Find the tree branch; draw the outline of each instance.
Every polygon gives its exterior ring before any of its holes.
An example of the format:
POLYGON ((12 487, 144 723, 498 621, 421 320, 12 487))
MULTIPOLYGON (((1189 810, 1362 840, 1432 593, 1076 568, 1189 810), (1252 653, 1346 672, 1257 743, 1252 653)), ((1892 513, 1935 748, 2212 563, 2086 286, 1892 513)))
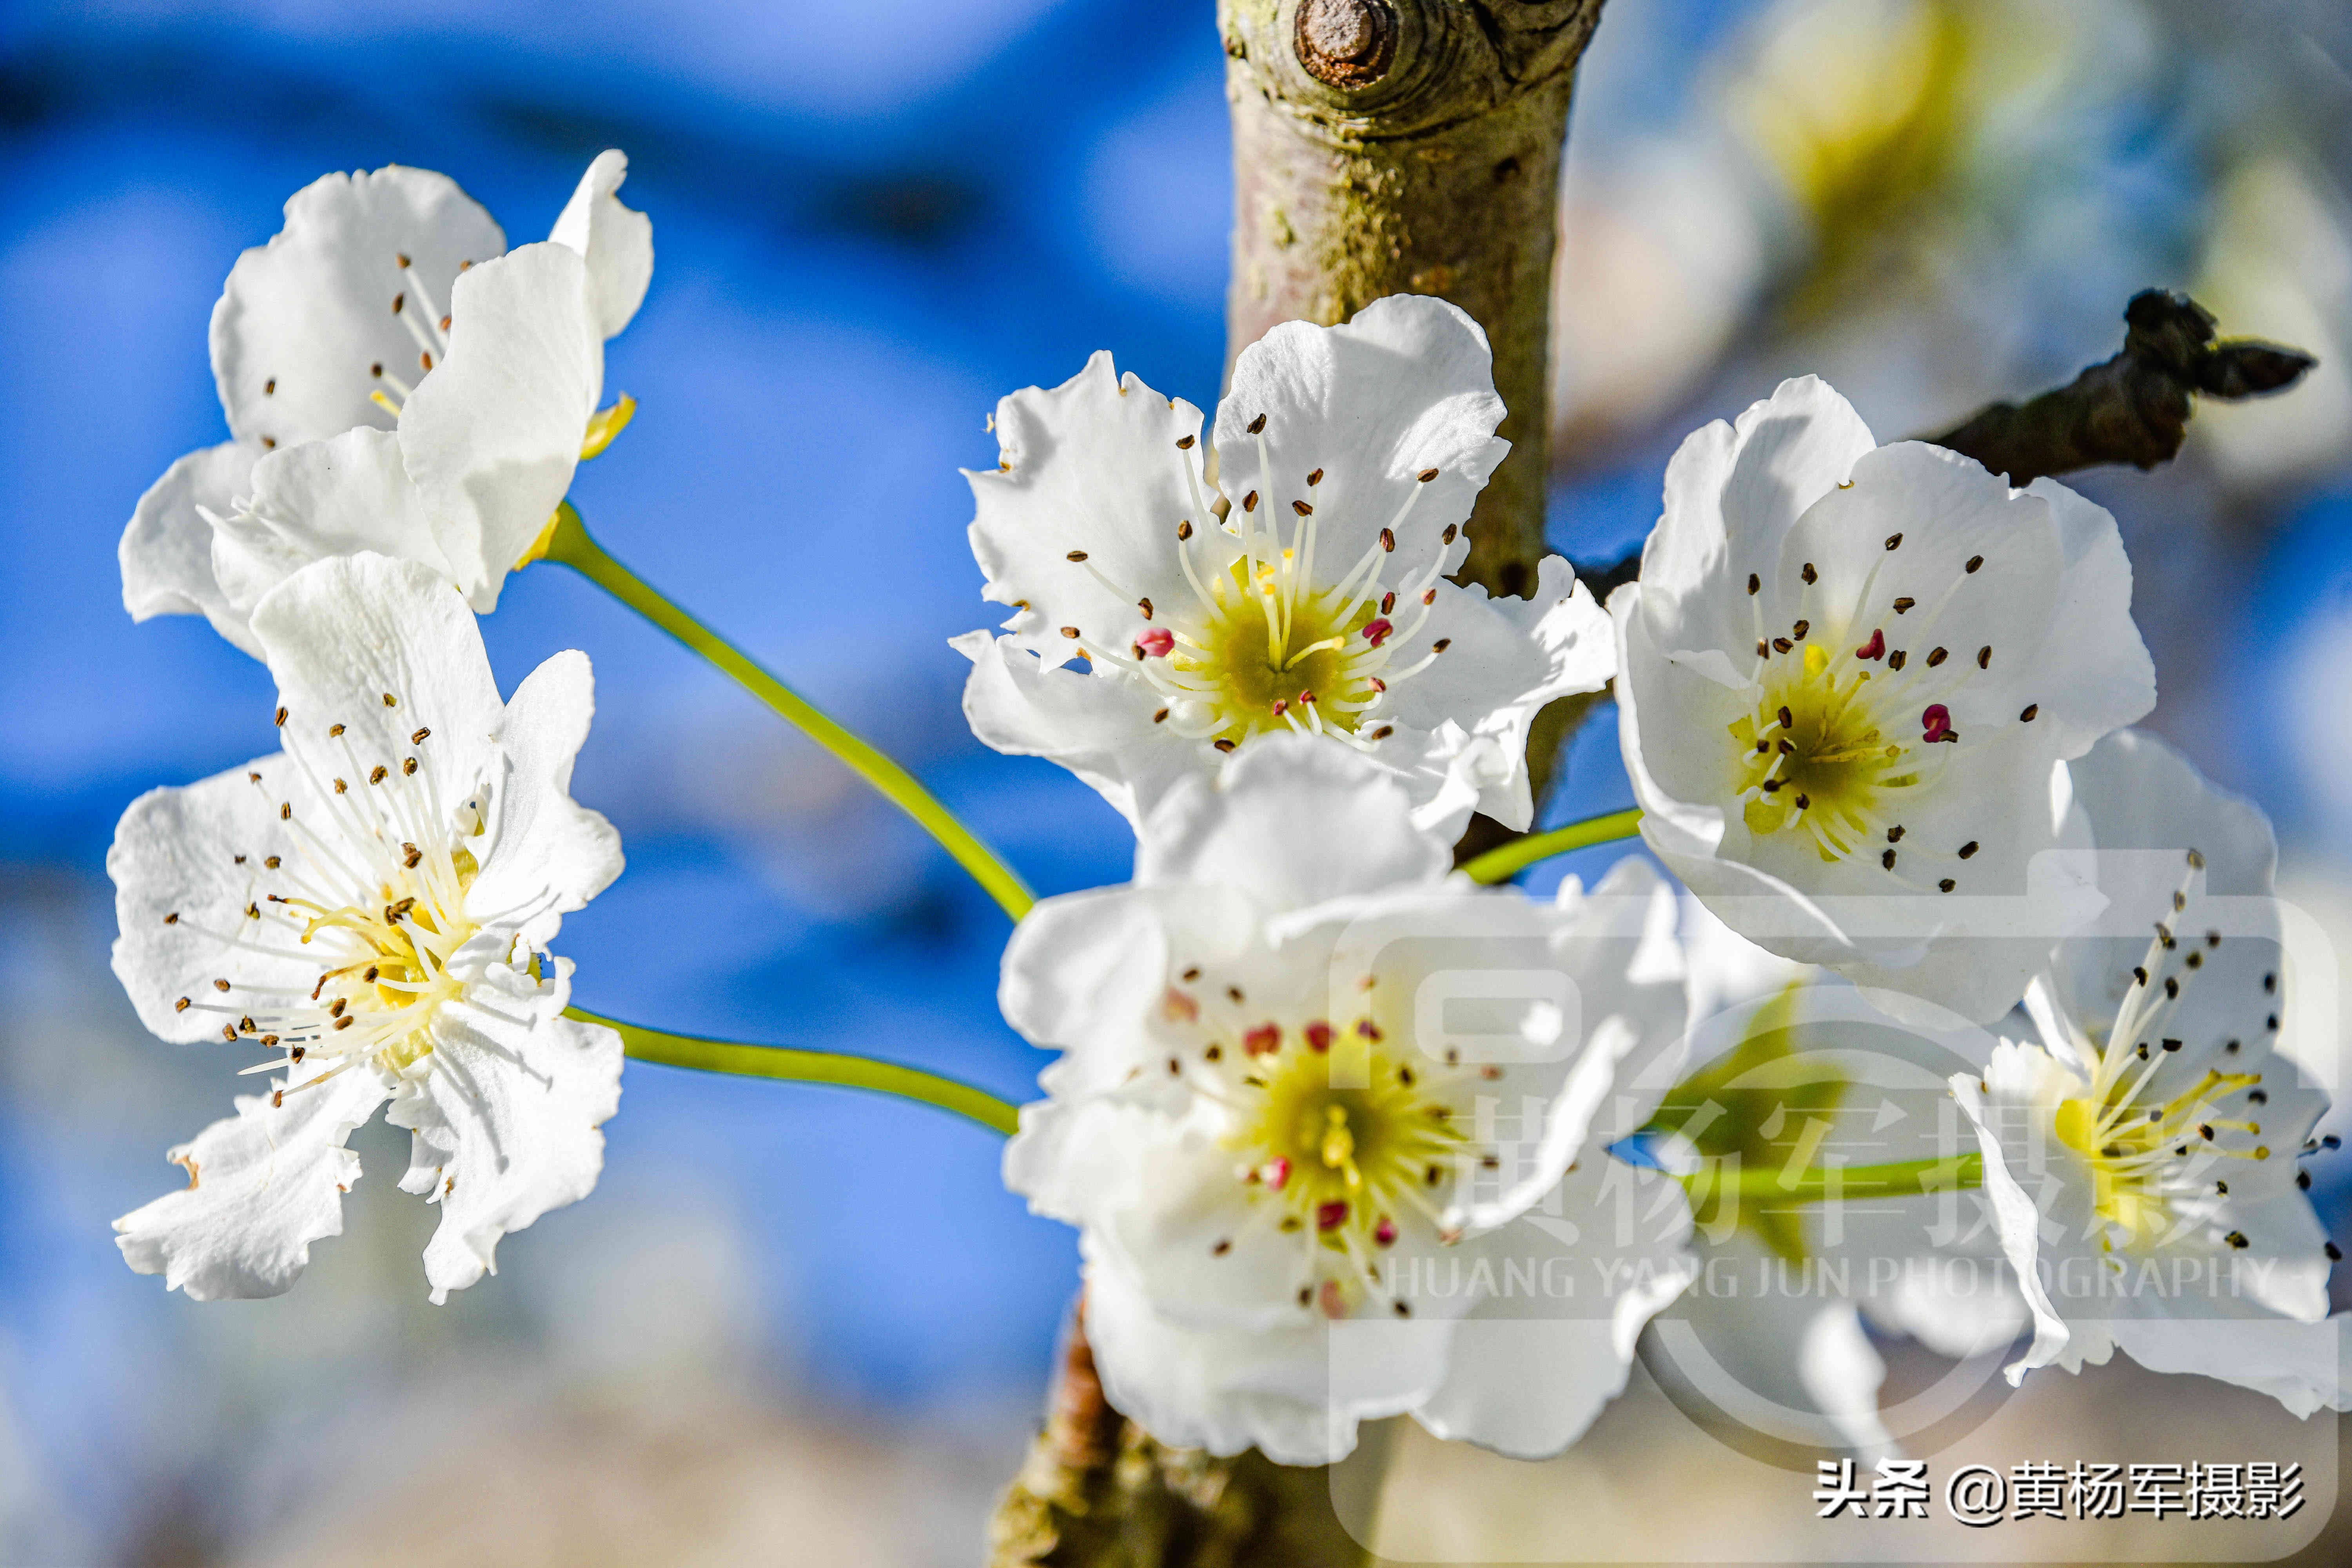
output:
MULTIPOLYGON (((2073 382, 2019 405, 1995 402, 1948 433, 1922 438, 1974 458, 2015 486, 2093 467, 2128 463, 2145 471, 2177 456, 2193 410, 2192 395, 2233 402, 2290 389, 2317 361, 2304 351, 2250 339, 2216 340, 2214 316, 2186 295, 2150 289, 2132 298, 2124 315, 2127 329, 2125 345, 2114 357, 2084 369, 2073 382)), ((1597 566, 1580 566, 1578 575, 1599 598, 1640 574, 1639 547, 1618 561, 1597 566)))
POLYGON ((1996 403, 1952 430, 1928 440, 1979 460, 1991 473, 2006 475, 2013 485, 2097 466, 2127 463, 2145 471, 2175 457, 2182 444, 2195 394, 2231 402, 2287 389, 2317 362, 2301 351, 2252 340, 2216 341, 2214 316, 2185 295, 2150 289, 2133 298, 2124 315, 2128 329, 2123 349, 2111 359, 2084 370, 2074 382, 2020 405, 1996 403))
POLYGON ((1085 1333, 1082 1300, 1066 1331, 1045 1426, 992 1523, 989 1568, 1363 1568, 1370 1557, 1339 1521, 1327 1468, 1284 1468, 1252 1451, 1228 1460, 1162 1445, 1106 1404, 1085 1333))

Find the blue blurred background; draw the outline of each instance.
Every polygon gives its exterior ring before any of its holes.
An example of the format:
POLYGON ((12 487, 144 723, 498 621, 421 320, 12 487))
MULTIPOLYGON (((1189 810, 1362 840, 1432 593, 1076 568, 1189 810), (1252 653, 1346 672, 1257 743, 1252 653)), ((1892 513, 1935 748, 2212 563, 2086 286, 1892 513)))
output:
MULTIPOLYGON (((270 749, 265 673, 189 617, 131 626, 121 606, 114 543, 140 492, 179 453, 222 437, 205 347, 207 314, 236 254, 274 234, 284 198, 322 172, 406 162, 452 174, 521 241, 542 234, 596 150, 629 152, 628 202, 653 216, 658 268, 644 311, 609 351, 607 385, 639 399, 637 420, 572 496, 608 547, 918 771, 1048 893, 1123 879, 1131 846, 1116 816, 1053 766, 985 752, 963 729, 952 635, 984 624, 959 468, 994 460, 983 418, 1004 391, 1062 379, 1104 345, 1158 388, 1209 404, 1221 376, 1230 178, 1221 48, 1204 0, 964 0, 169 4, 15 1, 0 12, 0 1537, 10 1563, 373 1562, 406 1531, 476 1542, 474 1562, 962 1562, 1023 1445, 1076 1271, 1074 1240, 1002 1192, 994 1136, 898 1103, 632 1067, 599 1193, 502 1245, 500 1277, 431 1310, 415 1257, 433 1215, 390 1192, 391 1138, 362 1136, 370 1174, 298 1290, 274 1302, 199 1310, 121 1266, 107 1222, 175 1180, 161 1153, 227 1107, 218 1064, 145 1038, 109 975, 105 846, 127 801, 270 749)), ((1828 374, 1889 439, 2063 377, 2116 345, 2125 298, 2148 283, 2193 288, 2235 330, 2302 343, 2327 363, 2291 398, 2206 416, 2174 468, 2084 481, 2122 518, 2166 697, 2152 722, 2280 821, 2292 895, 2352 933, 2352 212, 2344 13, 2317 0, 1609 0, 1573 124, 1560 284, 1555 542, 1580 562, 1614 559, 1654 520, 1662 463, 1683 434, 1806 370, 1828 374)), ((681 1030, 848 1047, 925 1064, 1024 1099, 1040 1061, 995 1016, 1002 916, 914 831, 715 676, 565 572, 520 575, 485 631, 504 684, 566 646, 594 658, 601 709, 574 789, 621 827, 629 872, 563 931, 584 1005, 681 1030)), ((1605 710, 1575 742, 1558 820, 1629 801, 1605 710)))

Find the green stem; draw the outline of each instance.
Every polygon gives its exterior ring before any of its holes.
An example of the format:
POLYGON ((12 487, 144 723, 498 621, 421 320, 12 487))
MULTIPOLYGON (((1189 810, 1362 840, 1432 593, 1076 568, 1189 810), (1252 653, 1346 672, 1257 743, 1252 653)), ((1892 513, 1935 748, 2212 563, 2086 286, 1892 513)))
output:
POLYGON ((1982 1185, 1982 1154, 1971 1152, 1946 1158, 1828 1168, 1810 1167, 1792 1174, 1784 1168, 1746 1166, 1734 1170, 1712 1162, 1700 1171, 1680 1178, 1696 1197, 1724 1196, 1787 1202, 1813 1202, 1832 1198, 1857 1201, 1919 1195, 1928 1192, 1973 1188, 1982 1185))
POLYGON ((1528 867, 1552 857, 1585 847, 1634 837, 1643 812, 1636 806, 1522 837, 1475 857, 1460 868, 1475 881, 1489 885, 1504 881, 1528 867))
POLYGON ((695 1070, 870 1090, 922 1103, 965 1117, 1008 1137, 1018 1129, 1017 1108, 977 1088, 913 1068, 846 1054, 759 1046, 661 1032, 571 1006, 564 1016, 618 1032, 631 1058, 695 1070))
POLYGON ((571 567, 713 664, 859 775, 932 836, 1017 922, 1034 906, 1035 896, 1003 859, 897 762, 821 711, 731 644, 709 629, 619 563, 592 538, 568 500, 560 507, 542 552, 544 558, 571 567))

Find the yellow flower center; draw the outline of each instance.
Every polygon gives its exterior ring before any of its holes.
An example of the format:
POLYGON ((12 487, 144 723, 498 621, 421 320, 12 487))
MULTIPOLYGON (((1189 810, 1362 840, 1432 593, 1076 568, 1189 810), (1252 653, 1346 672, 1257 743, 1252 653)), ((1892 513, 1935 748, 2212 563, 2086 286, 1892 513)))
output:
POLYGON ((1246 1156, 1248 1178, 1265 1186, 1289 1211, 1280 1222, 1283 1230, 1309 1233, 1325 1247, 1361 1257, 1395 1240, 1397 1213, 1433 1207, 1423 1193, 1444 1182, 1466 1140, 1449 1106, 1422 1090, 1420 1071, 1357 1036, 1332 1047, 1330 1026, 1318 1024, 1258 1059, 1242 1083, 1256 1092, 1252 1110, 1229 1137, 1227 1144, 1246 1156), (1334 1055, 1349 1067, 1342 1084, 1333 1084, 1334 1055))
MULTIPOLYGON (((281 707, 278 722, 289 730, 286 765, 306 774, 311 788, 302 808, 279 793, 275 810, 292 843, 285 854, 235 856, 235 870, 254 889, 236 942, 274 944, 319 963, 317 980, 307 991, 258 987, 248 1001, 226 977, 214 985, 239 1011, 223 1033, 285 1054, 247 1072, 305 1065, 326 1068, 299 1088, 362 1062, 399 1072, 431 1054, 437 1011, 467 988, 450 966, 462 947, 483 929, 466 906, 480 864, 470 844, 488 830, 483 796, 468 796, 450 814, 419 753, 372 763, 356 751, 343 723, 326 725, 324 740, 281 707)), ((247 780, 267 796, 277 792, 259 768, 247 780)), ((421 751, 433 730, 419 726, 407 740, 421 751)), ((387 710, 400 705, 394 693, 383 694, 387 710)))
POLYGON ((1378 694, 1373 671, 1387 661, 1360 657, 1374 650, 1360 634, 1377 617, 1374 604, 1350 596, 1344 604, 1325 594, 1283 594, 1280 580, 1288 564, 1286 552, 1283 563, 1260 562, 1255 590, 1251 589, 1246 558, 1211 580, 1216 611, 1201 625, 1197 648, 1180 645, 1169 662, 1199 689, 1222 721, 1211 738, 1238 742, 1253 734, 1318 726, 1353 733, 1378 694))
POLYGON ((1760 836, 1790 831, 1807 835, 1825 862, 1840 860, 1899 826, 1903 801, 1923 780, 1910 736, 1891 731, 1872 702, 1873 668, 1836 658, 1820 644, 1807 644, 1797 658, 1773 658, 1759 687, 1755 710, 1729 725, 1747 827, 1760 836))
POLYGON ((2226 1074, 2209 1068, 2196 1083, 2166 1101, 2146 1105, 2128 1093, 2105 1100, 2088 1095, 2067 1100, 2058 1107, 2053 1128, 2058 1140, 2082 1156, 2092 1175, 2094 1212, 2108 1227, 2102 1248, 2127 1250, 2165 1240, 2176 1228, 2175 1205, 2186 1196, 2211 1192, 2212 1182, 2189 1178, 2188 1166, 2215 1158, 2267 1160, 2268 1146, 2232 1147, 2219 1141, 2230 1134, 2260 1137, 2259 1121, 2221 1117, 2215 1102, 2235 1091, 2261 1083, 2260 1073, 2226 1074))

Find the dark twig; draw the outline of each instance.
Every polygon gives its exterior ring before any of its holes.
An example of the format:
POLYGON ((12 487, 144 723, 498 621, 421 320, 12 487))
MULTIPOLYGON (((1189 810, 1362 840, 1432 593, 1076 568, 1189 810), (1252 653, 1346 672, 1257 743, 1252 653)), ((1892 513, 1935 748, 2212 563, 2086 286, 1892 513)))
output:
POLYGON ((2176 456, 2192 410, 2191 394, 2232 401, 2284 390, 2317 362, 2301 351, 2252 340, 2216 341, 2214 316, 2185 295, 2150 289, 2133 298, 2124 316, 2128 328, 2123 350, 2109 360, 2084 371, 2074 382, 2020 405, 1996 403, 1949 432, 1927 439, 1969 457, 2021 486, 2039 478, 2108 464, 2128 463, 2145 471, 2176 456))
MULTIPOLYGON (((1996 402, 1946 434, 1924 438, 1971 458, 2021 487, 2037 478, 2124 462, 2146 470, 2178 455, 2192 409, 2191 394, 2231 401, 2287 390, 2317 363, 2308 353, 2254 340, 2216 340, 2214 316, 2186 295, 2151 289, 2133 297, 2124 315, 2128 329, 2123 349, 2109 360, 2084 370, 2072 383, 2020 405, 1996 402)), ((1599 599, 1640 575, 1639 547, 1612 563, 1580 566, 1578 575, 1599 599)))

